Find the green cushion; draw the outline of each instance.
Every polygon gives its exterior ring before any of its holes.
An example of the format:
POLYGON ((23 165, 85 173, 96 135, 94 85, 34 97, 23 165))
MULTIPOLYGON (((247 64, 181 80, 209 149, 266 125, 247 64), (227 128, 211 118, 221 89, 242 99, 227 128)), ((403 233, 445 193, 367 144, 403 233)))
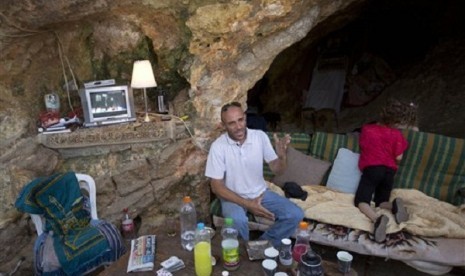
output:
POLYGON ((354 152, 359 153, 360 151, 358 141, 358 133, 348 134, 340 134, 320 132, 316 132, 313 136, 310 145, 309 154, 317 158, 329 161, 332 163, 335 159, 339 148, 346 148, 354 152))
POLYGON ((437 134, 404 130, 403 133, 409 142, 409 146, 405 153, 395 178, 395 187, 402 188, 412 188, 417 189, 432 197, 454 204, 460 204, 460 199, 457 193, 458 189, 465 186, 465 139, 453 138, 437 134))

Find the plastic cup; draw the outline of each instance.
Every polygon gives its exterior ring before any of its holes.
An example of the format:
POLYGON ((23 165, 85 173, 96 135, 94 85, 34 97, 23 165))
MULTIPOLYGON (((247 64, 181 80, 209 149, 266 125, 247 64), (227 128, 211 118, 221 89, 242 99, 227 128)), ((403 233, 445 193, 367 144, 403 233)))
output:
POLYGON ((269 259, 266 259, 262 261, 262 268, 265 276, 274 276, 275 273, 277 269, 277 262, 273 260, 269 259))
POLYGON ((266 259, 270 259, 276 261, 277 263, 279 255, 279 251, 273 247, 269 247, 264 250, 264 255, 266 259))
POLYGON ((337 252, 338 266, 338 270, 342 273, 348 273, 351 269, 351 263, 353 259, 353 256, 349 253, 346 251, 339 251, 337 252))

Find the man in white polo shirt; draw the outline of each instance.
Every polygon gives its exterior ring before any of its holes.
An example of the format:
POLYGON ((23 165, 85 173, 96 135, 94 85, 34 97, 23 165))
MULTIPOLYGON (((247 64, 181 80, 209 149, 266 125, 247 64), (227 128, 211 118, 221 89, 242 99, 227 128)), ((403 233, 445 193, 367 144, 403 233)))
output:
POLYGON ((263 177, 263 159, 267 162, 274 173, 279 175, 287 168, 286 151, 291 136, 287 135, 281 139, 274 135, 276 151, 275 152, 267 135, 261 130, 246 129, 246 115, 239 103, 234 102, 221 107, 221 119, 226 132, 213 142, 210 149, 207 162, 205 175, 211 179, 211 189, 221 201, 223 216, 233 218, 235 228, 239 231, 240 236, 245 240, 249 240, 249 234, 247 212, 276 221, 260 238, 271 241, 274 246, 278 246, 282 238, 290 237, 294 232, 298 224, 303 218, 303 210, 287 199, 269 190, 263 177))

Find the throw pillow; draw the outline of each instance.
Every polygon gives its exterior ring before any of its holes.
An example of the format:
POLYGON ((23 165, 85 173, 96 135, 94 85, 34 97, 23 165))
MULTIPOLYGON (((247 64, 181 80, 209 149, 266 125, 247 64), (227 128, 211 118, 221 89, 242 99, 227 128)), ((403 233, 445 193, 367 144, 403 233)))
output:
POLYGON ((339 148, 337 155, 329 175, 327 183, 327 187, 346 193, 355 194, 361 177, 361 172, 358 167, 358 162, 360 154, 351 151, 351 150, 344 148, 339 148))
POLYGON ((328 170, 331 165, 331 163, 327 161, 321 160, 308 155, 306 155, 297 150, 292 147, 288 147, 287 156, 287 167, 286 171, 282 174, 274 177, 272 182, 281 187, 283 187, 285 182, 296 182, 299 186, 306 185, 311 185, 320 184, 325 174, 328 170))

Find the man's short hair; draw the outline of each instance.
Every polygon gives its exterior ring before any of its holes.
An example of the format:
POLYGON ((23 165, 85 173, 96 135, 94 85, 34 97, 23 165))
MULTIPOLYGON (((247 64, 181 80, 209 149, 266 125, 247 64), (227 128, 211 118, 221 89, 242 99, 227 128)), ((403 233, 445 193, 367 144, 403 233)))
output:
POLYGON ((221 113, 225 112, 231 107, 237 107, 242 108, 241 104, 238 102, 230 102, 232 103, 228 103, 222 106, 221 111, 221 113))

